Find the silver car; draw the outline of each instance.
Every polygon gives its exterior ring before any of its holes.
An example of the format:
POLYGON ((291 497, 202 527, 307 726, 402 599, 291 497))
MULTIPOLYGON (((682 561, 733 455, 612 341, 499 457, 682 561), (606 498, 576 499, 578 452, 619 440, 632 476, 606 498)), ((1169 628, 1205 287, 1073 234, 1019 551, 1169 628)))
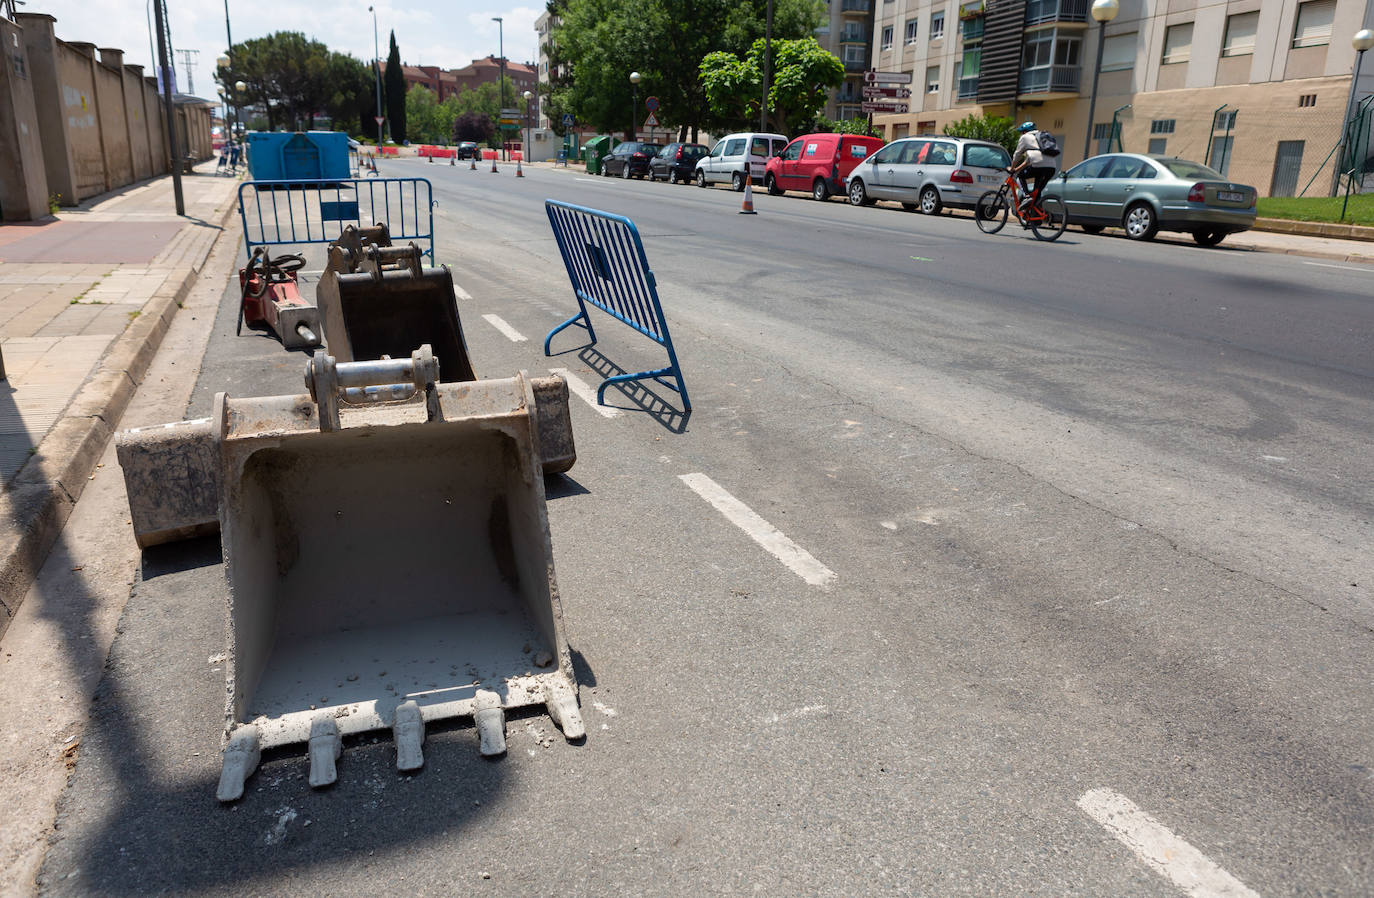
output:
POLYGON ((995 143, 940 136, 899 139, 880 149, 853 170, 845 183, 849 201, 855 205, 868 205, 879 199, 898 201, 908 212, 918 208, 925 214, 937 214, 946 206, 972 209, 983 192, 1001 185, 1011 158, 1005 148, 995 143))
POLYGON ((1151 240, 1159 230, 1189 232, 1200 246, 1216 246, 1226 235, 1251 229, 1256 218, 1256 188, 1230 181, 1222 174, 1199 163, 1168 156, 1118 153, 1091 157, 1054 180, 1045 188, 1045 196, 1059 196, 1066 205, 1068 221, 1095 235, 1107 227, 1122 227, 1130 239, 1151 240))

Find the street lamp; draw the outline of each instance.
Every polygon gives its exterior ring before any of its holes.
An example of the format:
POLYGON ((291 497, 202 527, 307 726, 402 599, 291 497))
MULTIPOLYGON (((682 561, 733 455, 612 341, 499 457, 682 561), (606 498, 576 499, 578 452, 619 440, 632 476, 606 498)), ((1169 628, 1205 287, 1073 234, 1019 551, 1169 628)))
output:
POLYGON ((636 121, 638 104, 637 99, 637 87, 641 80, 641 74, 636 71, 632 71, 628 77, 632 85, 632 110, 627 139, 632 140, 636 139, 636 121))
MULTIPOLYGON (((505 70, 506 64, 503 46, 503 17, 492 17, 492 21, 498 24, 499 75, 499 87, 501 111, 503 116, 506 105, 504 90, 505 86, 505 70)), ((502 138, 503 148, 506 143, 503 133, 502 138)), ((509 161, 508 154, 505 161, 509 161)))
POLYGON ((531 129, 530 128, 530 102, 533 96, 532 91, 526 90, 522 95, 525 102, 525 141, 522 154, 526 159, 529 159, 530 153, 531 129))
POLYGON ((373 6, 369 6, 367 10, 373 14, 374 22, 374 71, 376 79, 376 112, 375 119, 377 131, 377 144, 379 149, 383 141, 382 125, 383 121, 382 106, 382 90, 380 66, 378 28, 377 15, 373 6))
MULTIPOLYGON (((1362 29, 1352 36, 1351 43, 1357 54, 1349 92, 1346 117, 1343 129, 1341 142, 1344 146, 1359 135, 1354 123, 1357 106, 1358 81, 1364 53, 1374 46, 1374 32, 1369 29, 1362 29)), ((1353 159, 1358 149, 1352 145, 1347 145, 1344 150, 1335 169, 1332 188, 1333 196, 1339 188, 1340 177, 1347 155, 1353 159)), ((1347 183, 1346 200, 1347 204, 1350 186, 1348 178, 1347 183)), ((1346 210, 1343 204, 1342 221, 1346 210)))
POLYGON ((1105 28, 1119 13, 1119 0, 1094 0, 1091 9, 1091 14, 1094 20, 1100 23, 1098 43, 1086 129, 1083 156, 1086 160, 1090 154, 1091 141, 1094 124, 1095 106, 1106 37, 1105 28))
MULTIPOLYGON (((232 141, 233 128, 230 121, 229 110, 229 99, 228 94, 223 87, 218 92, 224 107, 224 116, 228 132, 228 139, 232 141)), ((221 80, 227 76, 229 67, 231 63, 230 57, 226 53, 218 56, 216 60, 216 65, 220 73, 221 80)))

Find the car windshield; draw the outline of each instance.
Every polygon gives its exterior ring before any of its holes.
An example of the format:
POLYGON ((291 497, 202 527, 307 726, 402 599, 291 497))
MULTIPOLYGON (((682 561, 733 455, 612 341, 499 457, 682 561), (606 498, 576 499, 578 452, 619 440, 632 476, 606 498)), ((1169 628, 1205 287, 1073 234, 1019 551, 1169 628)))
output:
POLYGON ((1179 159, 1156 160, 1178 178, 1187 180, 1194 179, 1227 180, 1224 175, 1207 166, 1190 161, 1179 159))

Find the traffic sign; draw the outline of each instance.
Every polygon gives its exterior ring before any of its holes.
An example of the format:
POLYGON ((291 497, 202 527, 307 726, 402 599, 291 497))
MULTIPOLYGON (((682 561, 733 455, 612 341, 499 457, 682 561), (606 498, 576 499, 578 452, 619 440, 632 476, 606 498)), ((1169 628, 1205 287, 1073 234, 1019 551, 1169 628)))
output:
POLYGON ((888 114, 900 114, 909 112, 909 104, 905 103, 887 103, 865 102, 861 104, 861 111, 865 113, 888 114))
POLYGON ((521 131, 521 126, 517 123, 503 121, 499 126, 502 131, 521 131))
POLYGON ((575 120, 574 116, 570 113, 564 113, 562 117, 562 125, 565 129, 573 127, 575 120))
POLYGON ((646 109, 651 113, 656 112, 659 107, 660 103, 659 99, 655 96, 646 97, 645 103, 646 109))
POLYGON ((379 129, 385 120, 385 116, 374 116, 374 119, 379 129))
POLYGON ((506 117, 518 117, 524 114, 524 110, 519 108, 503 108, 500 112, 501 116, 506 117))
POLYGON ((499 119, 499 124, 504 125, 519 125, 520 123, 518 118, 511 116, 504 116, 499 119))
POLYGON ((895 87, 878 87, 865 85, 862 89, 862 98, 867 99, 896 98, 901 99, 911 98, 912 92, 909 88, 895 87))
POLYGON ((869 84, 880 83, 908 84, 913 82, 913 77, 911 73, 895 72, 885 72, 869 70, 864 73, 864 81, 869 84))
POLYGON ((644 127, 649 128, 657 127, 659 123, 652 111, 647 117, 644 123, 644 127))

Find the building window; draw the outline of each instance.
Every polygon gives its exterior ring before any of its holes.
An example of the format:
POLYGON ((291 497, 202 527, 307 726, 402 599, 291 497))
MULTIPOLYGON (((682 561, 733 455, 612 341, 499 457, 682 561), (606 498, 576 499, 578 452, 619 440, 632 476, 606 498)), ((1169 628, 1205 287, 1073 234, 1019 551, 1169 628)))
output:
POLYGON ((1106 37, 1103 46, 1103 58, 1101 71, 1106 72, 1131 69, 1134 65, 1136 51, 1137 33, 1133 32, 1128 34, 1114 35, 1106 37))
POLYGON ((909 45, 914 44, 917 40, 918 20, 914 19, 907 19, 905 26, 905 43, 909 45))
POLYGON ((945 15, 944 11, 939 11, 931 14, 930 25, 930 38, 931 42, 941 39, 943 35, 945 15))
POLYGON ((1095 148, 1094 153, 1099 155, 1111 152, 1112 144, 1112 122, 1094 124, 1092 138, 1095 144, 1095 148))
POLYGON ((1315 94, 1304 94, 1299 97, 1299 107, 1313 107, 1316 105, 1317 95, 1315 94))
POLYGON ((1148 142, 1148 148, 1147 153, 1155 155, 1164 155, 1166 152, 1167 138, 1151 138, 1148 142))
POLYGON ((1163 56, 1161 62, 1165 64, 1171 64, 1188 62, 1190 55, 1193 27, 1193 23, 1186 23, 1167 27, 1163 56))
POLYGON ((844 62, 847 64, 863 64, 865 60, 866 47, 862 46, 851 46, 844 47, 844 62))
POLYGON ((926 70, 926 92, 932 94, 938 93, 940 89, 940 67, 937 65, 933 66, 928 66, 926 70))
POLYGON ((893 26, 887 26, 882 29, 881 48, 882 51, 891 51, 893 44, 893 26))
POLYGON ((1259 15, 1258 11, 1232 15, 1227 18, 1225 35, 1222 50, 1222 57, 1254 54, 1259 15))
POLYGON ((1213 130, 1223 130, 1228 131, 1234 129, 1237 112, 1236 110, 1218 112, 1214 118, 1214 123, 1213 130))
POLYGON ((1151 121, 1150 134, 1154 135, 1163 134, 1171 134, 1175 132, 1176 119, 1158 119, 1151 121))
POLYGON ((918 121, 917 126, 917 136, 932 135, 936 133, 936 121, 931 120, 929 121, 918 121))
POLYGON ((1213 138, 1210 167, 1223 175, 1229 175, 1229 165, 1232 154, 1234 138, 1228 136, 1213 138))
POLYGON ((1335 0, 1312 0, 1299 4, 1292 46, 1296 48, 1317 46, 1329 44, 1331 35, 1335 8, 1336 4, 1335 0))

